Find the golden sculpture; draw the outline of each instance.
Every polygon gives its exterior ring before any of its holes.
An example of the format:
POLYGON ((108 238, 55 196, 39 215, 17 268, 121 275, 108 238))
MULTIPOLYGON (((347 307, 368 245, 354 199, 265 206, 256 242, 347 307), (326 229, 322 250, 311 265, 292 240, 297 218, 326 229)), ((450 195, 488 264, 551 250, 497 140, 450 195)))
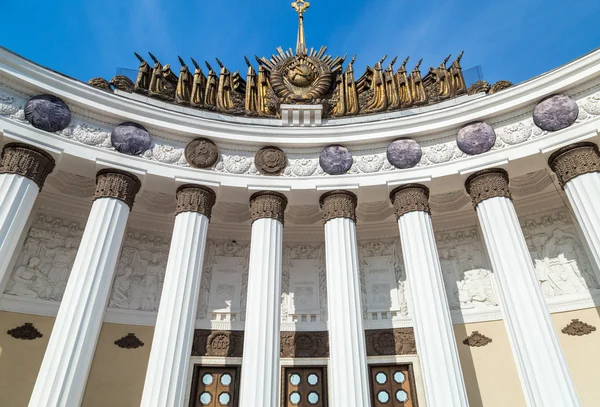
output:
POLYGON ((221 69, 219 77, 217 94, 216 101, 216 106, 218 111, 226 111, 231 110, 234 106, 231 98, 231 94, 233 87, 231 74, 229 70, 217 59, 217 61, 221 69))
POLYGON ((135 87, 135 91, 139 93, 147 93, 150 85, 151 73, 151 69, 149 64, 138 54, 134 52, 135 55, 140 62, 140 65, 138 69, 138 74, 136 80, 135 87))
POLYGON ((192 58, 192 61, 195 67, 195 70, 193 80, 193 85, 190 100, 190 104, 195 107, 202 107, 204 104, 204 97, 207 83, 207 79, 198 63, 192 58))
POLYGON ((192 86, 193 78, 187 66, 183 60, 179 55, 178 57, 179 61, 182 67, 181 66, 180 74, 176 90, 175 98, 175 102, 179 104, 190 104, 192 86))
POLYGON ((446 65, 451 56, 452 55, 448 55, 444 61, 440 64, 438 68, 430 68, 430 73, 434 76, 436 83, 438 87, 438 96, 441 98, 447 98, 453 95, 453 85, 452 80, 448 71, 446 65))
POLYGON ((299 20, 298 27, 298 31, 296 51, 296 55, 306 55, 307 51, 305 37, 304 33, 303 16, 305 11, 310 7, 310 2, 299 0, 294 2, 290 5, 297 11, 299 20))
POLYGON ((258 92, 257 77, 256 73, 249 60, 245 56, 244 58, 246 63, 248 67, 246 82, 245 109, 247 114, 253 115, 258 113, 258 92))
POLYGON ((388 99, 388 110, 394 110, 400 108, 400 98, 398 86, 394 72, 393 67, 398 57, 395 57, 390 63, 386 69, 384 73, 387 101, 388 99))
POLYGON ((410 57, 407 57, 402 64, 398 70, 396 74, 396 80, 398 88, 399 95, 400 101, 400 107, 409 107, 413 105, 413 100, 410 83, 408 77, 406 69, 406 65, 410 57))
POLYGON ((450 69, 450 74, 454 92, 453 96, 458 96, 467 93, 467 86, 463 75, 461 66, 460 61, 465 51, 462 51, 456 59, 452 63, 450 69))
POLYGON ((257 108, 259 116, 271 116, 275 114, 275 111, 269 99, 269 93, 272 92, 270 81, 268 74, 266 70, 263 65, 259 65, 258 77, 257 84, 258 93, 257 102, 257 108))
POLYGON ((208 62, 204 61, 208 69, 208 75, 206 87, 204 103, 207 108, 216 107, 217 99, 218 82, 219 82, 216 74, 208 62))
POLYGON ((374 65, 373 76, 371 81, 370 90, 372 90, 372 98, 365 108, 365 112, 378 112, 385 111, 388 106, 388 101, 386 89, 386 85, 382 68, 382 64, 387 57, 387 55, 374 65))
POLYGON ((155 64, 152 70, 152 74, 148 91, 150 96, 156 96, 162 98, 173 98, 175 95, 175 91, 178 80, 177 76, 174 75, 170 68, 170 64, 163 66, 157 58, 153 54, 149 53, 155 64))
POLYGON ((415 105, 425 104, 427 101, 427 97, 424 89, 423 82, 420 71, 420 66, 423 60, 421 58, 409 76, 409 80, 413 102, 414 106, 415 105))

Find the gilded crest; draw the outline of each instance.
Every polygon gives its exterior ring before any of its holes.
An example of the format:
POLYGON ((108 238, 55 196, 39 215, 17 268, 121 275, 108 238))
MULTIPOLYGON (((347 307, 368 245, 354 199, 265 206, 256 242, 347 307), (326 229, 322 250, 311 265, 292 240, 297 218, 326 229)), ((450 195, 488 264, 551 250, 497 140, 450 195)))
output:
POLYGON ((280 60, 274 67, 271 73, 271 83, 273 90, 281 102, 286 103, 317 103, 328 94, 331 89, 333 75, 329 66, 321 60, 313 56, 301 55, 280 60))

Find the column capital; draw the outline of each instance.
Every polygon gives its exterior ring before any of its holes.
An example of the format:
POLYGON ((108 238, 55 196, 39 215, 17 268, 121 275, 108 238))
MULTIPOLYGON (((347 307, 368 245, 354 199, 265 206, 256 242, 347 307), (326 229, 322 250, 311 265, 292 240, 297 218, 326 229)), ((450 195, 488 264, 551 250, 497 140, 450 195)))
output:
POLYGON ((195 212, 206 216, 210 220, 212 212, 212 209, 216 201, 216 194, 212 189, 205 186, 193 184, 181 185, 177 190, 176 195, 177 200, 176 215, 185 212, 195 212))
POLYGON ((549 157, 548 164, 552 170, 557 175, 560 185, 564 188, 565 184, 572 179, 582 174, 594 172, 600 172, 600 153, 597 145, 590 142, 580 142, 564 147, 556 151, 549 157))
POLYGON ((325 193, 320 198, 320 205, 322 212, 322 218, 323 224, 332 219, 339 218, 348 218, 355 222, 356 222, 356 218, 357 196, 352 192, 344 190, 334 190, 325 193))
POLYGON ((474 208, 481 202, 489 198, 500 197, 512 198, 509 188, 509 178, 508 174, 505 170, 498 168, 488 169, 477 172, 468 177, 465 183, 465 187, 467 192, 471 197, 474 208))
POLYGON ((395 209, 395 213, 398 218, 409 212, 422 211, 430 214, 429 195, 429 189, 425 186, 421 184, 406 184, 401 186, 400 186, 391 191, 390 195, 390 199, 395 209))
POLYGON ((36 183, 41 191, 47 177, 53 170, 55 166, 55 160, 50 154, 43 150, 24 143, 9 143, 4 146, 2 153, 2 157, 0 165, 0 173, 17 174, 25 177, 36 183))
POLYGON ((114 198, 124 202, 132 209, 136 194, 138 193, 141 187, 141 182, 136 176, 128 172, 110 168, 98 171, 96 178, 96 190, 93 199, 94 201, 103 198, 114 198))
POLYGON ((287 206, 287 199, 285 195, 274 191, 260 191, 253 194, 250 198, 250 208, 252 223, 258 219, 269 218, 275 219, 284 224, 284 213, 287 206))

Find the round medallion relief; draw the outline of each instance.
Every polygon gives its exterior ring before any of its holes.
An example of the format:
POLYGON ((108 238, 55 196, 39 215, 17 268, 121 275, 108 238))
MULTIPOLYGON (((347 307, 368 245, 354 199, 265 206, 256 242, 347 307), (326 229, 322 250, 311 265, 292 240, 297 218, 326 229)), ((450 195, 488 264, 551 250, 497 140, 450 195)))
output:
POLYGON ((460 129, 457 138, 457 144, 460 150, 469 155, 475 155, 484 153, 490 150, 494 145, 496 141, 496 134, 492 126, 484 122, 477 122, 466 125, 460 129))
POLYGON ((211 167, 218 161, 219 153, 218 147, 210 140, 206 138, 197 138, 188 144, 185 149, 185 157, 190 166, 203 169, 211 167))
POLYGON ((533 118, 535 125, 546 131, 557 131, 568 127, 575 122, 579 113, 579 108, 575 101, 568 96, 564 95, 554 95, 543 100, 537 104, 533 111, 533 118))
POLYGON ((408 138, 400 138, 392 142, 391 142, 387 149, 387 158, 389 162, 397 168, 404 169, 414 167, 421 160, 422 152, 420 145, 415 140, 408 138))
POLYGON ((141 125, 133 122, 125 122, 115 127, 111 134, 111 143, 114 148, 121 153, 129 155, 139 155, 147 151, 151 146, 151 137, 148 131, 141 125))
POLYGON ((226 332, 213 332, 207 340, 207 348, 209 356, 217 356, 224 357, 229 356, 233 350, 232 338, 230 334, 226 332))
POLYGON ((279 175, 283 172, 287 165, 287 158, 284 152, 276 147, 271 146, 263 148, 256 153, 254 161, 256 167, 259 172, 264 175, 279 175))
POLYGON ((353 161, 352 153, 345 147, 340 145, 331 145, 322 150, 320 154, 319 163, 322 169, 330 175, 340 175, 346 173, 351 168, 353 161))
POLYGON ((24 112, 26 120, 30 122, 35 128, 51 132, 55 132, 63 130, 68 127, 71 121, 71 112, 68 106, 62 100, 55 96, 51 95, 40 95, 30 98, 25 106, 24 112))

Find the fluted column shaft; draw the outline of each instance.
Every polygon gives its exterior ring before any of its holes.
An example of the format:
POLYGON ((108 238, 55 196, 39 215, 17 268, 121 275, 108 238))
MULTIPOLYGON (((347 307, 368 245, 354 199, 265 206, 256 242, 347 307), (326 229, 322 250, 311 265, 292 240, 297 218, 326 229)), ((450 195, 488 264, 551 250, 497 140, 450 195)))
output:
POLYGON ((116 170, 101 170, 97 176, 97 184, 94 201, 55 322, 28 407, 70 407, 79 406, 81 402, 103 320, 129 214, 134 198, 140 187, 140 182, 134 175, 116 170))
POLYGON ((2 281, 8 269, 11 257, 16 247, 33 207, 38 194, 41 190, 46 178, 51 172, 55 166, 55 161, 48 153, 35 147, 20 143, 9 143, 3 148, 0 169, 0 281, 2 281))
POLYGON ((577 143, 556 151, 549 159, 549 165, 556 174, 561 185, 567 196, 593 256, 598 269, 600 269, 600 153, 596 144, 590 143, 577 143))
POLYGON ((278 406, 280 367, 280 314, 282 263, 283 218, 287 200, 284 195, 275 192, 264 191, 253 194, 250 200, 252 226, 244 340, 240 395, 240 406, 249 406, 274 407, 278 406))
POLYGON ((499 297, 504 314, 504 319, 527 404, 532 407, 580 406, 578 398, 540 289, 528 248, 515 211, 508 186, 508 175, 504 170, 494 169, 475 173, 467 179, 466 187, 473 201, 481 227, 484 239, 498 284, 499 297))
POLYGON ((158 314, 144 387, 141 406, 146 407, 180 407, 184 405, 190 356, 192 346, 206 240, 207 231, 212 208, 215 202, 215 193, 210 189, 202 186, 184 185, 177 190, 177 211, 158 314))
POLYGON ((329 388, 332 407, 362 407, 370 405, 369 379, 367 363, 363 317, 361 301, 360 279, 357 246, 355 215, 357 200, 355 195, 347 191, 332 191, 323 195, 320 200, 323 216, 325 239, 327 286, 327 294, 329 321, 330 361, 330 376, 329 388))
POLYGON ((417 350, 423 376, 427 405, 431 407, 460 406, 469 406, 455 337, 430 215, 429 192, 425 185, 409 184, 396 188, 390 195, 398 220, 403 255, 410 295, 409 308, 413 320, 417 350))

